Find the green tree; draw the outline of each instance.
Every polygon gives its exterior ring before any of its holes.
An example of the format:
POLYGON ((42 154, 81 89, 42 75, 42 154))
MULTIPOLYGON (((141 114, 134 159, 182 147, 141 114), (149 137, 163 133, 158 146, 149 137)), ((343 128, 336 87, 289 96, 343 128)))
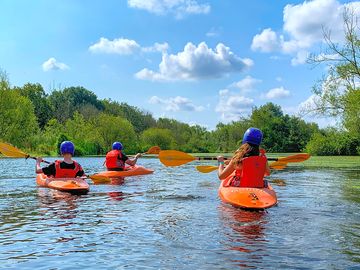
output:
POLYGON ((349 133, 333 128, 329 128, 322 131, 314 134, 309 142, 306 147, 306 151, 313 155, 354 155, 359 154, 359 148, 358 146, 360 142, 357 138, 351 137, 349 133))
POLYGON ((344 42, 340 43, 335 43, 332 39, 330 30, 324 30, 324 40, 326 44, 325 50, 321 51, 320 54, 314 54, 310 56, 308 62, 314 65, 326 65, 327 74, 312 88, 316 96, 313 106, 307 108, 307 111, 322 115, 340 117, 345 128, 351 133, 360 138, 359 128, 360 108, 360 89, 357 84, 360 80, 360 46, 359 31, 360 29, 358 24, 359 18, 352 9, 346 9, 343 16, 344 22, 344 42))
POLYGON ((153 146, 158 146, 163 150, 169 149, 173 149, 175 141, 171 131, 169 129, 155 128, 150 128, 146 130, 141 134, 142 149, 144 150, 148 149, 153 146))
POLYGON ((92 91, 86 89, 83 87, 79 86, 77 87, 68 87, 61 91, 53 91, 49 97, 49 99, 54 109, 54 116, 59 122, 64 123, 68 119, 72 117, 75 111, 79 111, 80 112, 84 111, 88 111, 89 106, 103 112, 104 108, 103 104, 92 91))
POLYGON ((92 122, 86 120, 84 116, 78 112, 75 112, 72 118, 67 120, 65 124, 65 135, 73 141, 76 146, 78 156, 79 155, 101 154, 101 149, 100 144, 98 141, 100 136, 98 128, 95 127, 92 122))
POLYGON ((164 118, 159 118, 157 122, 157 127, 159 128, 166 129, 170 130, 175 141, 174 149, 183 150, 186 145, 190 139, 191 137, 191 128, 188 124, 180 122, 174 119, 164 118))
POLYGON ((19 147, 24 147, 31 148, 31 137, 35 136, 39 129, 34 112, 34 108, 31 102, 28 98, 22 96, 16 91, 11 90, 6 73, 0 71, 0 140, 11 143, 19 147))
POLYGON ((189 140, 188 141, 185 145, 183 151, 188 152, 198 152, 204 153, 212 151, 215 151, 216 148, 211 139, 211 133, 205 129, 205 128, 198 125, 196 125, 190 127, 190 131, 191 135, 189 140))
POLYGON ((123 118, 117 116, 113 116, 103 113, 101 113, 94 121, 94 126, 99 134, 98 139, 102 148, 106 151, 110 150, 112 145, 114 141, 119 141, 123 144, 125 153, 134 153, 138 151, 139 147, 138 148, 137 137, 133 127, 129 121, 123 118))
POLYGON ((30 99, 34 107, 36 117, 37 117, 40 128, 44 128, 44 127, 49 120, 53 117, 52 108, 45 92, 42 86, 38 83, 34 84, 28 83, 21 87, 15 87, 14 90, 19 91, 20 94, 30 99))
POLYGON ((139 133, 151 127, 155 127, 157 121, 153 117, 151 113, 143 111, 138 108, 134 106, 131 106, 126 103, 119 103, 115 101, 111 101, 110 99, 106 99, 102 101, 104 108, 104 112, 115 116, 119 116, 126 119, 130 121, 134 128, 137 133, 139 133))
POLYGON ((214 141, 213 145, 216 147, 216 152, 234 152, 242 143, 243 134, 247 129, 250 125, 248 119, 242 119, 244 120, 233 122, 226 124, 220 123, 216 126, 216 130, 212 132, 212 136, 214 141))

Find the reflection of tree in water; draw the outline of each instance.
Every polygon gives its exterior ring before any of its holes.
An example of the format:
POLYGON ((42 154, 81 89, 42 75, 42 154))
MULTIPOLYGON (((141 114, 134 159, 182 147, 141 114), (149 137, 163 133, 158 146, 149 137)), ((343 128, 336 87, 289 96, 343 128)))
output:
POLYGON ((234 207, 222 204, 220 207, 220 211, 221 219, 225 227, 225 236, 228 238, 226 242, 229 246, 226 248, 229 250, 233 250, 241 252, 240 257, 234 257, 232 261, 242 267, 250 268, 262 262, 263 256, 266 256, 266 245, 267 241, 264 232, 268 221, 266 220, 267 211, 252 211, 239 209, 234 207))
POLYGON ((72 219, 76 217, 77 212, 77 206, 76 202, 79 197, 78 195, 73 195, 69 193, 46 188, 38 188, 38 198, 40 206, 39 210, 43 215, 44 220, 47 213, 51 213, 58 217, 62 219, 72 219))
POLYGON ((342 181, 341 180, 342 185, 342 191, 344 199, 352 203, 360 204, 360 180, 359 182, 360 176, 360 170, 358 170, 354 171, 342 172, 342 177, 341 175, 342 181))
POLYGON ((278 186, 286 186, 286 181, 282 179, 278 178, 274 179, 271 179, 271 184, 278 186))
POLYGON ((347 221, 340 224, 340 228, 342 236, 343 241, 342 242, 342 249, 343 253, 347 255, 353 262, 360 264, 360 211, 358 210, 360 207, 360 170, 353 171, 343 172, 341 178, 342 185, 341 189, 342 193, 342 198, 350 204, 349 211, 345 211, 344 214, 349 213, 349 218, 343 219, 347 221))

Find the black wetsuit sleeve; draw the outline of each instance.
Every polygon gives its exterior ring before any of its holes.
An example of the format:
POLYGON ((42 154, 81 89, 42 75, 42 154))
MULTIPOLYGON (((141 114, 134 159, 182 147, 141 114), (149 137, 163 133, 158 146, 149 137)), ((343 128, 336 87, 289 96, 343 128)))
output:
POLYGON ((85 176, 85 173, 80 164, 78 164, 80 168, 75 177, 78 177, 85 176))
POLYGON ((55 165, 55 163, 51 163, 51 164, 47 166, 42 168, 43 173, 48 176, 55 176, 56 172, 55 165))
POLYGON ((125 162, 129 159, 126 154, 122 153, 122 158, 120 159, 124 162, 125 162))

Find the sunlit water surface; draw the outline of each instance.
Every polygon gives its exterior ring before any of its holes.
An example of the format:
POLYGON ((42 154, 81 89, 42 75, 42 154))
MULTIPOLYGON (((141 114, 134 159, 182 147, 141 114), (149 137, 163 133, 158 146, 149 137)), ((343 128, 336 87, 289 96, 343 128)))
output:
MULTIPOLYGON (((266 211, 253 212, 236 209, 221 202, 217 195, 218 181, 215 172, 205 174, 195 171, 196 161, 180 167, 166 168, 156 159, 139 159, 139 164, 155 170, 155 174, 126 178, 122 185, 93 185, 90 179, 90 191, 87 195, 77 196, 37 187, 35 182, 34 161, 19 159, 0 159, 0 231, 0 268, 9 269, 237 269, 360 269, 360 169, 345 170, 288 168, 283 171, 274 171, 269 179, 278 194, 278 205, 266 211)), ((91 174, 102 170, 103 158, 76 158, 87 173, 91 174)))

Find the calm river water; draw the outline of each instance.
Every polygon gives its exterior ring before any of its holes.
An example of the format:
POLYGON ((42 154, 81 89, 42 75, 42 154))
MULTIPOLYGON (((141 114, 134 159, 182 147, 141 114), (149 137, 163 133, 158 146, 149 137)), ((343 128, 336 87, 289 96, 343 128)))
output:
MULTIPOLYGON (((278 205, 264 212, 252 212, 236 209, 221 202, 217 196, 218 180, 215 172, 204 174, 195 171, 196 161, 181 167, 166 168, 156 159, 139 159, 138 164, 155 169, 155 174, 127 178, 122 185, 91 185, 89 195, 75 196, 35 186, 34 160, 12 159, 0 159, 0 232, 0 268, 9 269, 360 269, 360 169, 347 170, 287 168, 283 171, 274 171, 269 179, 278 194, 278 205)), ((76 158, 88 174, 102 171, 103 158, 76 158)))

